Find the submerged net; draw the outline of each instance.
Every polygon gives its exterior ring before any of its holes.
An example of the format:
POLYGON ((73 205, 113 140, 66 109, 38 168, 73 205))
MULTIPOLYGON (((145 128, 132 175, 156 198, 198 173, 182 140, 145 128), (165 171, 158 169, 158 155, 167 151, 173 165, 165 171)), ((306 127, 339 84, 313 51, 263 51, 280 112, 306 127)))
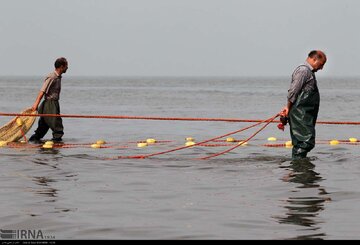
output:
MULTIPOLYGON (((0 128, 0 141, 13 142, 17 141, 25 136, 26 133, 30 130, 36 119, 36 117, 34 116, 19 116, 14 118, 10 121, 10 122, 0 128)), ((33 111, 32 108, 28 108, 21 112, 21 114, 37 114, 37 111, 33 111)))

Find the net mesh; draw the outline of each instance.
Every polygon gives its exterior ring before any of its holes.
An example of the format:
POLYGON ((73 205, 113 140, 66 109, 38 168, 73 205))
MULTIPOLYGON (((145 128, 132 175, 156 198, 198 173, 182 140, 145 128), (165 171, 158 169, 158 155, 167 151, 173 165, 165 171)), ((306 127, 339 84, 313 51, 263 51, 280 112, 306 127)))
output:
MULTIPOLYGON (((15 142, 24 137, 25 134, 30 130, 36 119, 36 117, 34 116, 19 116, 14 118, 9 122, 5 125, 0 128, 0 141, 13 142, 15 142)), ((32 108, 27 108, 20 113, 23 114, 37 114, 37 111, 33 111, 32 108)))

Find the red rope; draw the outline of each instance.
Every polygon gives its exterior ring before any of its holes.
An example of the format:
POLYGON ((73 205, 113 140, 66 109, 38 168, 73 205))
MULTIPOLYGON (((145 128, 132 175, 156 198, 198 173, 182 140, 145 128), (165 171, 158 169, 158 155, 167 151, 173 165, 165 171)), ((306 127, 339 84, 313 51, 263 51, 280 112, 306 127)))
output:
POLYGON ((184 146, 172 149, 165 151, 149 154, 145 155, 125 156, 119 156, 116 158, 112 158, 112 160, 117 159, 129 159, 138 158, 142 159, 154 156, 168 153, 184 149, 207 143, 208 142, 212 141, 225 137, 241 132, 254 127, 258 125, 267 121, 267 120, 263 121, 262 121, 249 126, 232 132, 213 138, 200 142, 196 143, 193 145, 184 146))
MULTIPOLYGON (((188 121, 212 121, 235 122, 263 122, 263 120, 253 119, 247 119, 225 118, 197 118, 175 117, 158 117, 144 116, 110 115, 88 115, 66 114, 28 114, 8 113, 4 113, 0 112, 0 116, 17 116, 40 117, 52 117, 75 118, 81 118, 104 119, 119 119, 142 120, 155 120, 188 121)), ((325 124, 346 125, 360 125, 360 122, 352 121, 318 121, 317 124, 325 124)), ((270 123, 279 123, 279 120, 275 120, 270 123)))
POLYGON ((209 156, 200 158, 200 159, 205 160, 215 157, 220 155, 225 154, 239 147, 245 143, 247 142, 254 137, 261 131, 270 124, 273 120, 279 116, 279 114, 276 114, 276 115, 269 119, 265 120, 267 123, 252 135, 250 137, 243 141, 233 147, 232 147, 227 150, 214 154, 213 154, 209 156))
POLYGON ((227 146, 231 146, 234 144, 202 144, 198 146, 209 147, 220 147, 227 146))
MULTIPOLYGON (((27 139, 24 131, 22 125, 17 125, 20 127, 20 131, 22 135, 22 137, 23 137, 25 142, 27 142, 27 139)), ((14 118, 16 119, 17 122, 18 117, 14 118)))
MULTIPOLYGON (((340 142, 339 144, 351 145, 355 146, 356 145, 360 145, 360 142, 352 142, 342 141, 338 141, 340 142)), ((285 144, 264 144, 261 146, 270 147, 284 147, 287 145, 285 144)), ((317 142, 316 144, 328 144, 330 143, 322 142, 317 142)))
POLYGON ((285 142, 284 144, 263 144, 263 146, 268 147, 285 147, 286 146, 285 142))

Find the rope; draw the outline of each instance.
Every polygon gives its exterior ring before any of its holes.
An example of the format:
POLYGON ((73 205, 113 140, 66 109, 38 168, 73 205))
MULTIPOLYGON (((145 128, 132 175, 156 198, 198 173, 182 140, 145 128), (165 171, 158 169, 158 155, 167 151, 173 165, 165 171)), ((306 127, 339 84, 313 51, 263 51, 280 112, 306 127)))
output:
MULTIPOLYGON (((264 120, 252 119, 247 119, 225 118, 199 118, 177 117, 163 117, 153 116, 155 117, 147 116, 138 116, 116 115, 89 115, 67 114, 32 114, 4 113, 0 112, 0 116, 13 116, 44 117, 53 117, 72 118, 76 118, 109 119, 119 119, 142 120, 160 120, 183 121, 211 121, 234 122, 252 122, 256 123, 257 122, 261 123, 264 120)), ((360 125, 360 122, 354 121, 318 121, 317 124, 344 125, 360 125)), ((270 123, 279 123, 279 120, 275 120, 270 123)))
POLYGON ((262 123, 266 122, 267 120, 263 121, 262 121, 249 126, 232 132, 213 138, 200 142, 196 143, 193 145, 184 146, 172 149, 165 151, 149 154, 145 155, 125 156, 119 156, 116 158, 112 158, 107 160, 124 159, 129 159, 138 158, 142 159, 154 156, 168 153, 192 147, 199 145, 201 145, 211 141, 214 141, 221 138, 225 137, 241 132, 259 125, 262 123))
MULTIPOLYGON (((26 134, 23 129, 24 128, 20 126, 20 130, 21 134, 24 139, 25 142, 27 142, 26 134)), ((19 117, 16 117, 15 120, 16 121, 19 117)))
MULTIPOLYGON (((271 147, 285 147, 286 145, 285 143, 279 144, 263 144, 260 146, 271 147)), ((356 146, 360 145, 360 142, 351 142, 343 141, 339 141, 340 143, 338 144, 351 145, 356 146)), ((325 142, 318 142, 315 144, 329 145, 329 143, 325 142)))
POLYGON ((27 139, 24 131, 21 127, 20 129, 20 133, 21 131, 22 137, 23 137, 25 142, 27 142, 27 139))
POLYGON ((261 131, 271 123, 276 118, 280 115, 278 114, 276 114, 276 115, 269 119, 265 120, 266 124, 257 131, 255 133, 245 140, 241 142, 237 145, 233 147, 232 147, 227 150, 214 154, 213 154, 209 156, 200 158, 200 159, 205 160, 215 157, 220 155, 225 154, 239 147, 245 143, 247 142, 254 137, 261 131))

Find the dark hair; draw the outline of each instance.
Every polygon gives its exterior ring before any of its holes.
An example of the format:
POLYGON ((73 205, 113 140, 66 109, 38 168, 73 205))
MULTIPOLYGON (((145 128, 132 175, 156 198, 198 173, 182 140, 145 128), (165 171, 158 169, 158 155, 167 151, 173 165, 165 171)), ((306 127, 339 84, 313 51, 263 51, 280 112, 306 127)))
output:
POLYGON ((318 59, 323 59, 324 57, 321 53, 316 50, 312 50, 308 55, 309 58, 313 58, 316 57, 318 59))
POLYGON ((62 57, 61 57, 57 59, 56 60, 54 64, 55 68, 60 68, 58 67, 64 66, 68 63, 67 62, 66 58, 62 57))

